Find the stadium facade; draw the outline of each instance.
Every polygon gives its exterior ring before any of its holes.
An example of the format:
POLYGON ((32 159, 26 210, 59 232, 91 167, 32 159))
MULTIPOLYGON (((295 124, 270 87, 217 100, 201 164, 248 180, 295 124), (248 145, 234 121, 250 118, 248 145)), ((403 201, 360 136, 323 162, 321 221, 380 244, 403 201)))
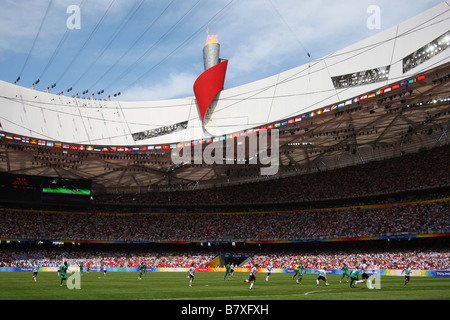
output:
MULTIPOLYGON (((331 54, 293 69, 241 86, 219 90, 203 115, 199 110, 196 96, 160 101, 124 101, 100 100, 93 97, 72 97, 44 92, 10 83, 0 81, 0 111, 2 140, 8 143, 34 144, 54 150, 96 151, 100 153, 144 151, 153 153, 172 150, 178 146, 203 144, 230 139, 265 129, 291 130, 291 134, 296 137, 301 128, 303 135, 294 141, 286 139, 280 147, 308 146, 312 145, 305 137, 305 131, 321 122, 335 123, 335 128, 344 123, 336 118, 340 113, 361 110, 367 112, 345 121, 344 126, 369 130, 372 115, 383 107, 387 108, 386 99, 399 98, 408 93, 416 99, 410 103, 400 99, 397 104, 405 108, 428 97, 443 104, 448 108, 448 91, 442 88, 436 92, 428 89, 413 91, 422 84, 431 86, 450 71, 450 31, 449 27, 450 5, 447 1, 417 16, 378 34, 331 54)), ((393 119, 386 117, 384 127, 372 141, 358 142, 361 147, 365 144, 373 149, 392 132, 393 119)), ((331 154, 337 148, 346 148, 356 152, 357 143, 348 139, 335 145, 315 143, 321 152, 331 154)), ((281 161, 284 166, 314 161, 313 150, 311 146, 306 152, 312 155, 302 160, 293 155, 281 161)), ((192 171, 187 170, 185 175, 171 175, 179 183, 192 183, 210 175, 203 173, 192 179, 192 171)), ((36 174, 29 166, 23 165, 19 168, 12 169, 14 160, 10 159, 8 166, 3 166, 1 170, 15 173, 36 174)), ((149 179, 168 182, 166 173, 176 169, 166 156, 163 176, 149 179)), ((141 186, 151 184, 148 178, 136 178, 127 185, 141 186)), ((400 132, 395 131, 397 142, 412 124, 405 120, 400 132)), ((224 173, 215 175, 215 181, 221 183, 230 176, 228 168, 224 168, 224 173)), ((86 168, 78 175, 88 179, 93 173, 86 168)), ((421 120, 412 114, 408 120, 417 125, 421 120)), ((444 134, 448 128, 448 119, 440 123, 444 134)), ((414 151, 426 146, 430 141, 421 141, 414 151)), ((102 181, 97 184, 106 186, 109 181, 102 181)), ((341 156, 333 155, 334 159, 342 160, 341 156)), ((143 168, 148 172, 162 171, 143 168)), ((387 156, 399 155, 400 150, 387 156)), ((220 60, 220 64, 234 62, 220 60)), ((281 170, 279 174, 286 174, 287 170, 281 170)), ((371 125, 375 132, 375 120, 371 125)), ((329 167, 337 167, 336 161, 329 167)), ((346 165, 355 163, 352 159, 346 165)), ((101 168, 107 170, 104 162, 101 168)), ((414 131, 419 126, 412 125, 414 131)))

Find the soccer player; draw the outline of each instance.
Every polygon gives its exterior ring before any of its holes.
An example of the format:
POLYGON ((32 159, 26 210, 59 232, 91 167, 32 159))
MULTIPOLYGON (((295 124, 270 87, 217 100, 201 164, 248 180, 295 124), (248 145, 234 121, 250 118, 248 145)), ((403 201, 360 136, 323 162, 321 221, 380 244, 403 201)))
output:
POLYGON ((405 276, 405 280, 404 285, 406 286, 407 284, 410 280, 410 276, 412 272, 412 271, 409 265, 406 266, 408 267, 405 267, 402 271, 402 275, 404 272, 405 276))
POLYGON ((359 280, 355 281, 355 285, 359 283, 365 283, 366 281, 367 280, 369 284, 369 287, 372 287, 371 281, 370 281, 368 273, 367 268, 366 260, 364 259, 363 259, 361 267, 361 276, 362 280, 359 280))
POLYGON ((350 288, 354 288, 356 286, 353 283, 359 280, 359 277, 360 271, 358 267, 357 267, 351 271, 350 274, 350 288))
POLYGON ((350 273, 348 269, 348 266, 344 263, 341 269, 342 271, 342 276, 340 280, 340 283, 342 283, 342 280, 345 278, 343 277, 347 277, 347 278, 346 282, 348 283, 350 273))
POLYGON ((293 276, 292 279, 293 281, 298 274, 299 268, 299 266, 300 264, 297 264, 294 266, 295 272, 293 276))
POLYGON ((258 264, 255 264, 252 268, 249 277, 249 279, 245 280, 244 281, 244 282, 251 283, 249 289, 253 289, 252 288, 256 279, 256 276, 258 264))
POLYGON ((319 274, 319 275, 316 281, 316 285, 319 285, 319 282, 320 280, 324 281, 326 286, 330 285, 329 284, 327 281, 326 270, 326 268, 327 267, 323 266, 315 272, 319 274))
POLYGON ((266 267, 267 273, 267 275, 265 280, 268 281, 269 281, 269 278, 271 274, 272 268, 272 266, 268 266, 266 267))
POLYGON ((297 265, 298 269, 298 277, 296 281, 299 284, 301 284, 302 280, 302 277, 306 270, 305 266, 301 265, 303 264, 298 264, 300 265, 297 265))
POLYGON ((68 265, 66 260, 63 265, 60 268, 61 279, 60 286, 62 286, 64 280, 67 280, 67 277, 68 265))
POLYGON ((106 276, 107 270, 106 264, 104 263, 102 263, 102 267, 101 267, 103 270, 104 276, 106 276))
POLYGON ((37 280, 37 275, 39 270, 39 266, 37 262, 35 262, 35 264, 33 266, 33 277, 32 277, 35 283, 37 280))
POLYGON ((190 268, 189 269, 189 287, 192 287, 192 284, 194 280, 195 272, 195 267, 194 263, 192 263, 190 268))
POLYGON ((231 274, 231 267, 229 263, 224 267, 226 268, 226 272, 224 278, 225 281, 227 277, 228 275, 228 280, 230 280, 231 274))
POLYGON ((79 265, 80 274, 82 275, 83 273, 83 263, 82 261, 79 265))
POLYGON ((138 279, 141 280, 142 280, 142 277, 143 275, 146 271, 147 267, 145 263, 143 262, 142 261, 139 267, 140 274, 139 275, 138 279))
POLYGON ((233 277, 234 273, 234 264, 232 263, 230 267, 231 277, 233 277))

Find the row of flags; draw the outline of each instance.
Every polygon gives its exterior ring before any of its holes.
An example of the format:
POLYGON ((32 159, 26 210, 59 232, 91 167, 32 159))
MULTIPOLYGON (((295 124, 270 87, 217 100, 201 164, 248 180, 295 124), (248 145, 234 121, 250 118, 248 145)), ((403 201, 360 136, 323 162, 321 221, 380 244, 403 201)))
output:
POLYGON ((343 102, 314 111, 286 120, 236 133, 233 133, 219 137, 215 137, 189 142, 172 144, 168 144, 141 146, 125 146, 121 147, 111 146, 98 146, 71 144, 24 137, 12 134, 0 132, 0 138, 3 138, 23 143, 56 148, 85 151, 108 152, 125 152, 142 151, 165 150, 180 148, 202 144, 208 144, 247 135, 258 132, 262 130, 269 130, 274 129, 332 111, 339 108, 372 98, 377 96, 425 79, 425 74, 415 78, 409 79, 388 87, 343 102))

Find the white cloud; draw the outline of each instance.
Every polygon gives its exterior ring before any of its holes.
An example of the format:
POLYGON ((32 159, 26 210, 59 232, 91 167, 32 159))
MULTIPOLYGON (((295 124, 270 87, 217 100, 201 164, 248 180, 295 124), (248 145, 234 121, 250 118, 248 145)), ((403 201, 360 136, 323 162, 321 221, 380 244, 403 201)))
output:
MULTIPOLYGON (((395 25, 441 2, 440 0, 344 0, 339 2, 326 0, 250 0, 236 1, 208 25, 212 34, 218 34, 221 45, 221 57, 229 60, 225 86, 228 88, 254 81, 301 65, 309 61, 305 50, 309 52, 313 59, 317 59, 395 25), (378 5, 381 9, 381 30, 369 30, 366 26, 368 5, 378 5)), ((158 44, 148 57, 132 70, 129 75, 108 86, 122 71, 126 70, 168 30, 172 27, 197 0, 185 0, 176 2, 150 32, 117 64, 115 60, 124 53, 166 6, 169 2, 152 0, 147 2, 130 24, 83 79, 75 91, 85 90, 87 86, 95 82, 108 68, 112 68, 104 83, 98 83, 92 91, 130 85, 128 80, 133 81, 141 70, 161 65, 156 72, 149 72, 143 80, 149 86, 137 85, 122 93, 121 99, 160 99, 193 95, 192 87, 195 80, 202 72, 202 48, 207 33, 201 32, 172 56, 171 51, 185 41, 230 0, 204 1, 193 10, 190 15, 158 44), (170 53, 170 59, 164 59, 170 53)), ((35 0, 3 0, 0 12, 0 66, 3 79, 13 80, 30 49, 49 1, 35 0), (10 62, 15 57, 17 66, 10 62)), ((84 0, 55 0, 22 80, 22 84, 31 84, 41 72, 53 53, 66 29, 67 6, 80 3, 84 0)), ((81 30, 72 33, 44 77, 42 83, 51 83, 58 78, 103 15, 111 0, 87 1, 81 15, 81 30)), ((125 16, 141 1, 118 0, 96 36, 59 83, 57 88, 70 87, 92 62, 125 16)))
POLYGON ((194 95, 193 90, 193 85, 198 75, 191 73, 179 73, 175 74, 171 74, 167 77, 162 79, 158 82, 147 83, 147 85, 138 84, 128 89, 120 95, 120 100, 127 101, 151 101, 185 97, 192 96, 194 95))

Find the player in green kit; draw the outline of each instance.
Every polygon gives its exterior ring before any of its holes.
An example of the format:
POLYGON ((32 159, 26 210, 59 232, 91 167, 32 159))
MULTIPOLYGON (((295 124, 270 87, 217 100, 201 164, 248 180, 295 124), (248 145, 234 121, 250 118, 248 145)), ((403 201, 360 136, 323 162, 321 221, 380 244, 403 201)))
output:
POLYGON ((226 268, 226 272, 224 278, 225 281, 227 277, 228 275, 228 280, 230 280, 231 274, 231 268, 230 264, 228 264, 224 267, 226 268))
POLYGON ((301 284, 302 280, 302 277, 305 272, 306 271, 305 266, 301 265, 303 264, 299 264, 295 267, 297 268, 298 277, 296 281, 299 284, 301 284))
POLYGON ((146 264, 142 262, 139 267, 140 274, 139 275, 138 279, 141 280, 142 280, 142 277, 145 272, 146 272, 147 266, 146 264))
POLYGON ((82 276, 83 272, 83 263, 81 262, 79 266, 80 273, 82 276))
POLYGON ((60 268, 61 279, 60 286, 62 286, 64 280, 67 280, 67 273, 68 269, 67 260, 60 268))
POLYGON ((360 271, 357 267, 351 271, 350 274, 350 280, 351 280, 350 284, 350 288, 354 288, 355 287, 354 282, 358 281, 360 272, 360 271))
POLYGON ((347 281, 347 284, 350 276, 350 271, 348 270, 348 266, 344 263, 341 269, 342 273, 342 276, 340 280, 340 283, 342 283, 342 280, 345 278, 343 277, 347 277, 346 283, 347 281))

